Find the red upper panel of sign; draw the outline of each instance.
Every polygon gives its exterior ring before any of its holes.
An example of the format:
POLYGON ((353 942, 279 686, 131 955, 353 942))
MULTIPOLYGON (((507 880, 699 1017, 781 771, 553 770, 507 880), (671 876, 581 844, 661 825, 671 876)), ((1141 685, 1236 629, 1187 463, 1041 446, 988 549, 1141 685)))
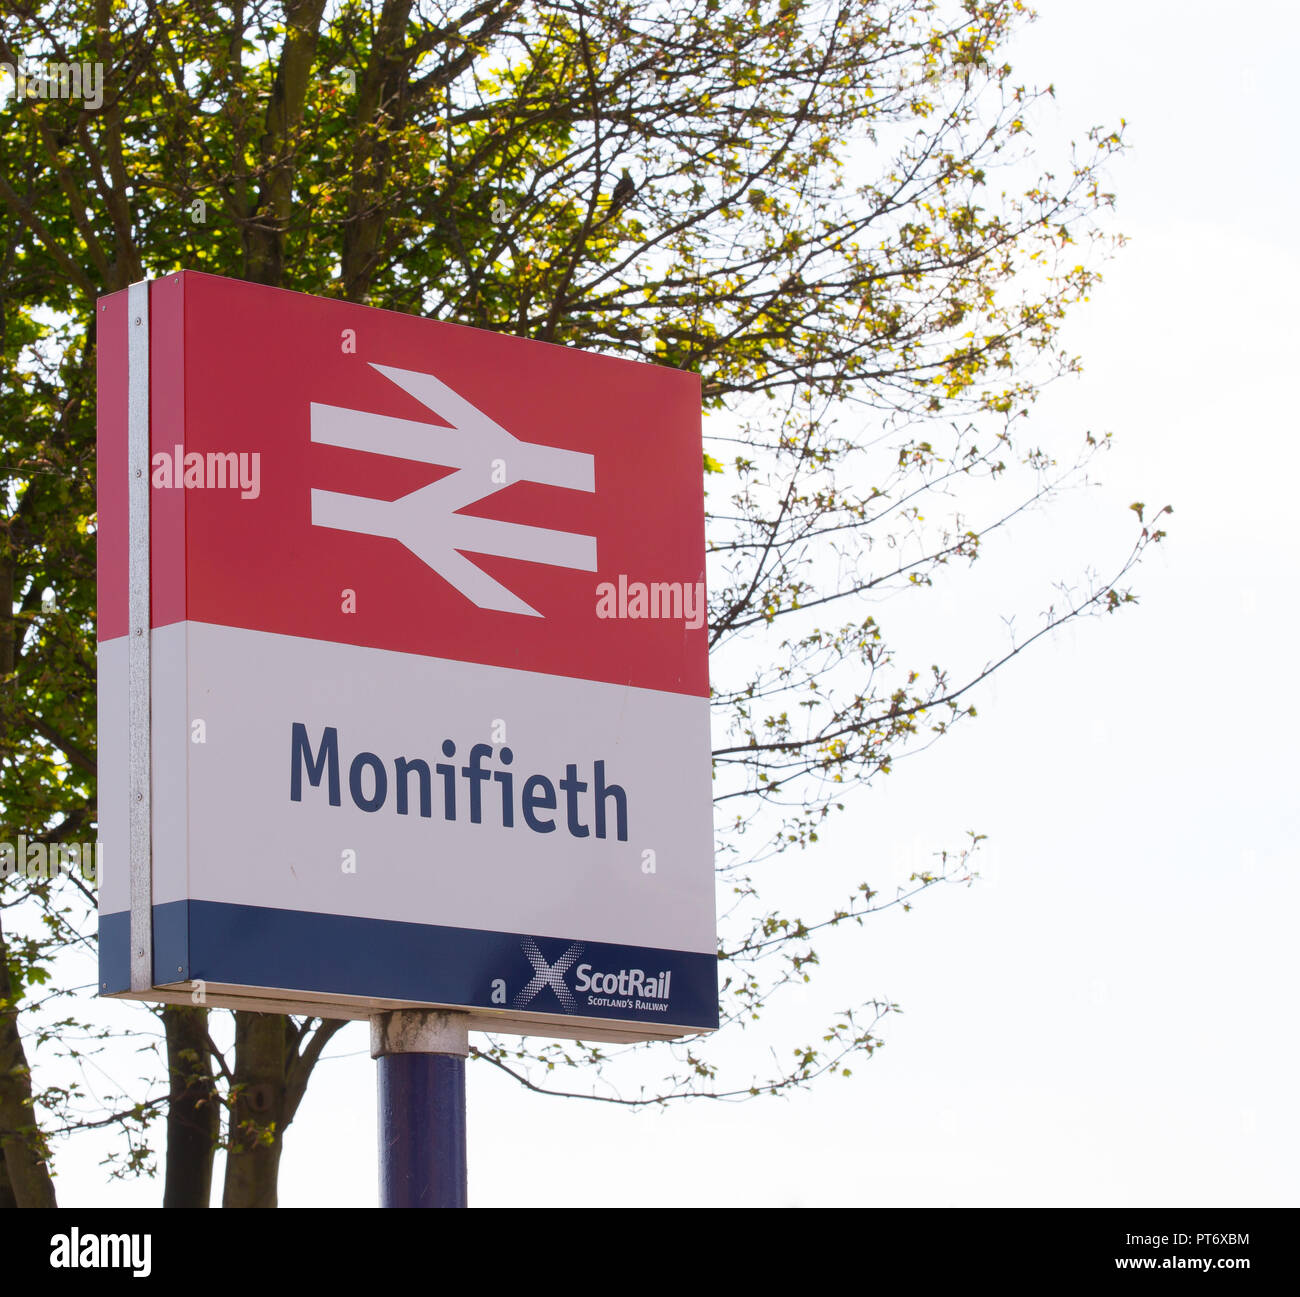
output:
MULTIPOLYGON (((708 693, 699 379, 683 372, 186 271, 152 283, 150 298, 153 625, 185 619, 698 695, 708 693)), ((100 314, 100 636, 126 634, 126 293, 103 299, 100 314)))

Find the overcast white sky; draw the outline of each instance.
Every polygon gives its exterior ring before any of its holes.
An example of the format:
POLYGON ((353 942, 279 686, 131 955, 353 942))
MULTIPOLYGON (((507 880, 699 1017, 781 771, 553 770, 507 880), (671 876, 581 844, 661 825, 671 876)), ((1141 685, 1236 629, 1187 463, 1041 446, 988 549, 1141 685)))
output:
MULTIPOLYGON (((1294 1205, 1297 1201, 1295 925, 1300 906, 1295 758, 1293 508, 1300 464, 1293 407, 1283 393, 1295 372, 1297 263, 1292 227, 1298 190, 1290 138, 1298 17, 1286 3, 1253 6, 1249 24, 1208 3, 1042 0, 1040 21, 1020 40, 1014 61, 1024 78, 1057 85, 1056 115, 1041 122, 1045 142, 1126 116, 1132 150, 1112 171, 1128 246, 1067 333, 1086 373, 1045 395, 1033 418, 1046 427, 1114 433, 1115 447, 1098 468, 1104 486, 1023 524, 950 588, 936 588, 908 637, 940 642, 971 625, 989 631, 1033 583, 1077 575, 1080 558, 1119 559, 1131 536, 1129 501, 1175 505, 1169 538, 1136 575, 1140 607, 1066 632, 1009 668, 979 702, 981 716, 857 800, 821 844, 847 878, 903 875, 972 827, 991 835, 985 883, 929 894, 911 914, 884 914, 833 948, 805 1012, 881 995, 906 1010, 885 1024, 886 1047, 869 1063, 792 1098, 639 1113, 530 1096, 484 1067, 470 1067, 470 1195, 478 1205, 827 1205, 1294 1205)), ((373 1205, 376 1200, 374 1068, 360 1024, 341 1033, 286 1138, 282 1204, 373 1205)), ((62 1153, 59 1195, 66 1204, 158 1202, 160 1184, 105 1186, 91 1147, 62 1153)))

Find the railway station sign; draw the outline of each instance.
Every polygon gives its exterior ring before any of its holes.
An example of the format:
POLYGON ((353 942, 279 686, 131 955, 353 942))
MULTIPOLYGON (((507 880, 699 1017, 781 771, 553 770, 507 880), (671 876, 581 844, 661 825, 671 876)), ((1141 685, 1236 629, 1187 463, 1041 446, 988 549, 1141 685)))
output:
POLYGON ((699 377, 686 372, 186 271, 104 297, 98 305, 100 981, 103 994, 347 1017, 425 1005, 469 1011, 473 1028, 590 1039, 668 1038, 718 1025, 699 377))

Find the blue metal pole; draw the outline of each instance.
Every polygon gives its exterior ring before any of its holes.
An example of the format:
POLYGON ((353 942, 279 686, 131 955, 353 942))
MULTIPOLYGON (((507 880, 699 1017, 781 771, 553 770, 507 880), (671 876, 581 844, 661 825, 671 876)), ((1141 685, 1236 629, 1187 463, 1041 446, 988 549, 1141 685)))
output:
POLYGON ((403 1010, 372 1018, 372 1055, 378 1059, 380 1206, 387 1208, 464 1208, 467 1204, 467 1174, 464 1061, 468 1046, 464 1015, 439 1011, 403 1010))

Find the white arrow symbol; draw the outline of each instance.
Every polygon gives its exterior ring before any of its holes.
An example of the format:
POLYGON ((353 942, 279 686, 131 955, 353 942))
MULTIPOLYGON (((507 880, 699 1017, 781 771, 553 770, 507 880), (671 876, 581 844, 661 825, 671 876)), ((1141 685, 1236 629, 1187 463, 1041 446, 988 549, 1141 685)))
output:
POLYGON ((432 374, 372 364, 374 368, 453 426, 447 427, 311 402, 311 441, 452 467, 459 471, 392 501, 314 489, 311 493, 313 525, 396 539, 480 608, 536 616, 542 615, 457 551, 496 555, 587 571, 596 571, 596 537, 464 515, 457 511, 520 480, 594 493, 594 458, 590 454, 519 440, 432 374), (508 481, 494 480, 494 460, 507 465, 508 481))

